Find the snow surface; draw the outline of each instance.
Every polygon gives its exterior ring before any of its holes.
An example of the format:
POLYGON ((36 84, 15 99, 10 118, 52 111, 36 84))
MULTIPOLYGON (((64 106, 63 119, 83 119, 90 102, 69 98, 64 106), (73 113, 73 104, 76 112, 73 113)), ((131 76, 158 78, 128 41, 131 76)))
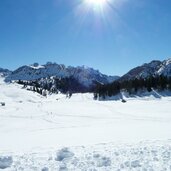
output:
POLYGON ((5 170, 10 171, 15 171, 13 170, 22 171, 83 171, 170 171, 171 167, 171 146, 170 142, 160 141, 153 142, 141 142, 137 144, 126 144, 128 145, 120 144, 115 144, 111 143, 105 144, 100 144, 92 146, 87 147, 83 146, 58 149, 57 151, 56 149, 45 151, 36 151, 28 153, 18 154, 9 154, 12 156, 6 158, 6 163, 9 163, 10 165, 6 165, 5 170), (60 160, 57 159, 61 156, 60 160))
POLYGON ((0 106, 0 167, 6 167, 6 170, 40 170, 44 171, 51 170, 58 170, 62 171, 71 170, 87 170, 91 171, 100 170, 145 170, 171 170, 171 97, 164 97, 156 98, 149 96, 146 97, 126 98, 127 102, 123 103, 120 101, 93 101, 93 94, 74 94, 69 100, 62 94, 48 96, 47 98, 21 88, 21 86, 16 84, 6 84, 1 77, 0 82, 0 102, 5 102, 5 106, 0 106))

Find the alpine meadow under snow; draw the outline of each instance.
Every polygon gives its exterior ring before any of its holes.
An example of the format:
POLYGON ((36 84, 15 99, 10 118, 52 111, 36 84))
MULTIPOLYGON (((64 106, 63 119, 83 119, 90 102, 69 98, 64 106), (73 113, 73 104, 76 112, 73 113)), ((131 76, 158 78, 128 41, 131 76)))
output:
POLYGON ((89 93, 83 93, 73 94, 71 98, 66 98, 66 95, 60 93, 56 94, 48 95, 44 97, 34 92, 23 89, 23 86, 15 83, 5 83, 3 76, 0 79, 0 87, 1 91, 0 96, 1 104, 6 103, 0 107, 0 170, 15 171, 55 171, 53 170, 66 171, 121 171, 155 170, 171 170, 171 113, 171 97, 167 96, 169 92, 163 92, 160 94, 154 91, 143 96, 131 97, 127 97, 123 92, 122 96, 127 102, 123 104, 120 100, 116 101, 103 101, 93 100, 93 94, 89 93))

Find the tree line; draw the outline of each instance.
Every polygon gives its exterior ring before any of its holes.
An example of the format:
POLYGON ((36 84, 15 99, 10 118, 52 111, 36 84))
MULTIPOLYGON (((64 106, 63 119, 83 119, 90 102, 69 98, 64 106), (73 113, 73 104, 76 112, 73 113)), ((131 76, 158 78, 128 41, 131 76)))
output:
POLYGON ((19 84, 23 85, 23 88, 27 88, 25 89, 30 90, 38 93, 42 95, 43 95, 47 94, 44 92, 53 93, 58 93, 60 91, 62 93, 67 94, 68 92, 73 93, 82 92, 86 92, 87 90, 87 88, 80 84, 75 78, 71 77, 62 78, 56 77, 52 77, 54 78, 46 78, 37 80, 27 81, 20 80, 16 81, 19 84))
POLYGON ((167 77, 162 75, 158 76, 151 76, 147 78, 137 78, 129 80, 119 81, 114 81, 113 83, 104 85, 99 84, 95 87, 94 92, 94 98, 96 99, 99 97, 101 97, 105 99, 106 95, 110 97, 115 95, 121 92, 122 90, 127 92, 130 94, 134 94, 138 92, 140 90, 144 90, 150 92, 154 89, 161 91, 166 90, 166 89, 171 91, 171 77, 167 77))

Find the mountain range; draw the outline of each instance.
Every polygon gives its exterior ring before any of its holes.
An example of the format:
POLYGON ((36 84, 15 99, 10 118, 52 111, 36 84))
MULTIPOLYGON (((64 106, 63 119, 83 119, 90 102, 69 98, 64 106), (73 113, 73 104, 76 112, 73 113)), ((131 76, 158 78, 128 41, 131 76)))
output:
POLYGON ((155 60, 154 60, 149 63, 146 63, 140 66, 134 68, 124 75, 120 77, 118 76, 110 76, 103 74, 97 70, 94 69, 89 67, 84 66, 80 66, 76 67, 68 66, 68 67, 62 64, 58 64, 49 62, 44 65, 40 65, 37 63, 31 64, 33 65, 28 65, 22 66, 17 69, 13 71, 9 71, 8 69, 4 69, 0 68, 0 71, 1 75, 5 76, 5 81, 8 82, 20 80, 25 81, 31 81, 40 80, 41 83, 47 81, 52 83, 55 79, 72 78, 70 81, 71 83, 74 79, 77 82, 72 85, 78 85, 84 87, 88 89, 91 88, 97 84, 97 83, 102 84, 106 84, 111 83, 117 80, 121 81, 128 80, 132 80, 136 78, 138 79, 141 78, 146 78, 150 76, 156 76, 163 75, 169 77, 171 77, 171 58, 163 61, 155 60))
POLYGON ((132 80, 136 78, 138 79, 141 78, 146 78, 150 76, 155 76, 153 77, 162 75, 164 76, 171 77, 171 58, 163 61, 155 60, 154 60, 149 63, 146 63, 140 66, 136 67, 132 69, 127 73, 121 77, 120 78, 119 80, 132 80))
POLYGON ((44 65, 40 65, 37 63, 35 63, 32 65, 27 66, 27 65, 19 67, 19 68, 13 71, 8 73, 5 79, 5 81, 9 82, 15 80, 31 81, 48 78, 54 77, 59 78, 67 78, 71 77, 78 81, 79 83, 85 87, 89 88, 93 86, 95 83, 106 84, 110 83, 118 79, 120 77, 116 76, 108 76, 104 74, 103 74, 97 70, 95 70, 92 68, 84 66, 73 67, 71 66, 66 67, 65 65, 48 62, 48 63, 44 65))

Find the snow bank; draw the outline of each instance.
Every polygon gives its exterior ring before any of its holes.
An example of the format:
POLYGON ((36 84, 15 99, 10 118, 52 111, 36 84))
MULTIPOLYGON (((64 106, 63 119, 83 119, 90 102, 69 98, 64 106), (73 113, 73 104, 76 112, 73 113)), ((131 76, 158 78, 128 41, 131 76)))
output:
POLYGON ((45 152, 35 151, 29 154, 29 153, 21 155, 13 155, 14 160, 13 164, 9 165, 9 160, 11 164, 11 159, 5 159, 5 163, 7 161, 8 165, 5 166, 9 167, 10 166, 9 171, 17 170, 18 171, 54 171, 52 170, 61 171, 159 171, 171 171, 171 141, 167 140, 169 141, 165 141, 142 142, 134 144, 122 144, 118 145, 112 143, 102 144, 90 146, 78 146, 67 148, 62 148, 57 151, 57 155, 54 149, 45 152))

